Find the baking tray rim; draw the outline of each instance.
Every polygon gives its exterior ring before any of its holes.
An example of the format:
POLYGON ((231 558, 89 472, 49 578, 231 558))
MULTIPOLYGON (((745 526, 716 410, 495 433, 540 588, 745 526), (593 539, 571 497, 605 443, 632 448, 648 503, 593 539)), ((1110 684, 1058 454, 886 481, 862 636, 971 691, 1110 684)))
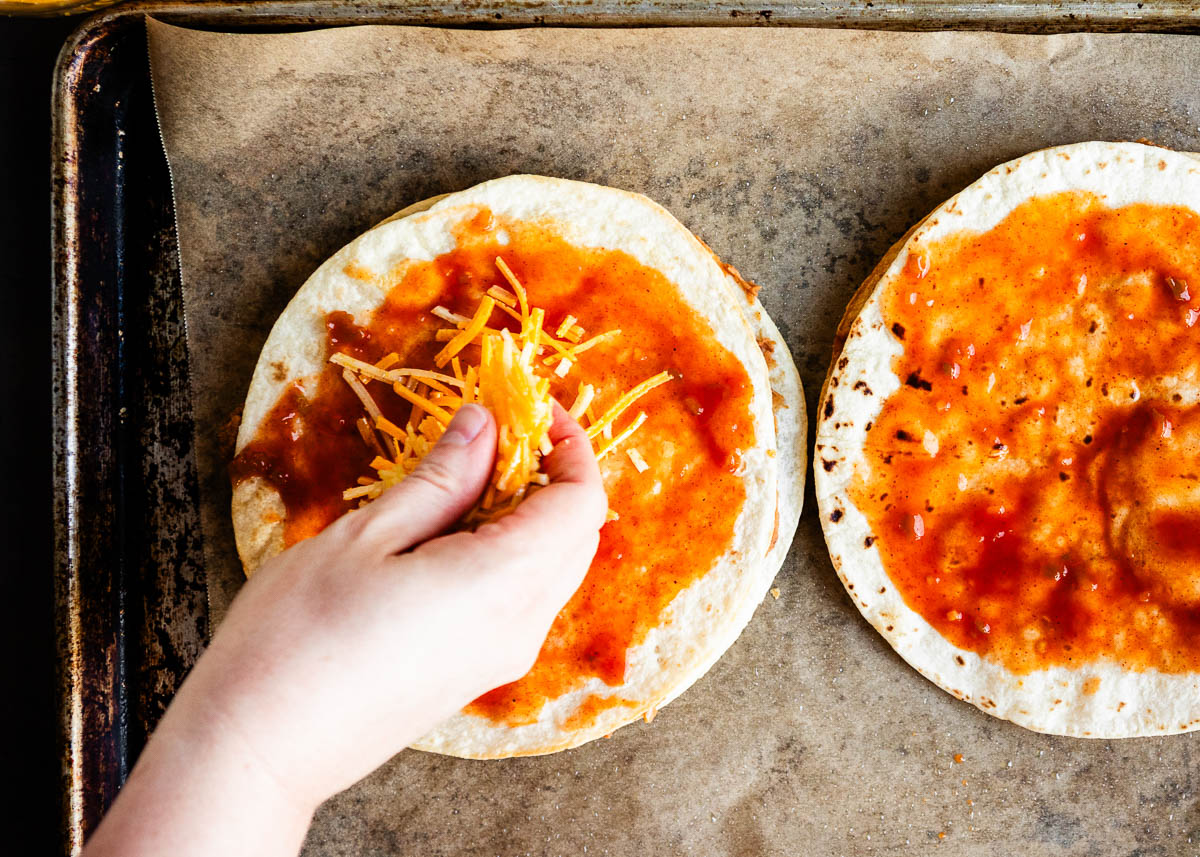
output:
POLYGON ((229 0, 140 0, 104 9, 87 18, 65 43, 55 74, 58 81, 72 54, 93 33, 118 19, 151 15, 169 23, 204 27, 265 28, 290 27, 311 28, 373 24, 454 27, 562 26, 567 27, 723 26, 780 26, 902 30, 973 29, 1039 33, 1097 31, 1200 32, 1200 0, 925 0, 808 0, 756 3, 745 0, 714 0, 702 4, 685 0, 470 0, 457 4, 450 0, 229 0))
POLYGON ((1139 3, 1134 0, 1021 0, 970 2, 931 0, 880 2, 853 0, 843 8, 820 2, 749 4, 719 0, 698 9, 685 2, 622 2, 618 0, 513 3, 495 0, 465 4, 414 2, 407 0, 261 0, 257 2, 148 0, 107 8, 85 19, 65 42, 55 66, 52 99, 52 319, 55 632, 59 650, 57 664, 59 754, 63 787, 63 852, 76 855, 83 847, 85 804, 97 796, 85 794, 76 775, 88 747, 83 743, 85 707, 78 669, 83 657, 81 631, 84 620, 78 589, 82 534, 79 527, 79 469, 77 418, 81 385, 77 355, 82 332, 78 306, 88 296, 79 270, 81 229, 79 200, 84 100, 77 87, 81 72, 95 52, 132 20, 152 15, 167 23, 201 28, 274 31, 369 24, 463 27, 779 26, 901 30, 978 29, 1039 33, 1093 31, 1200 32, 1200 2, 1139 3))

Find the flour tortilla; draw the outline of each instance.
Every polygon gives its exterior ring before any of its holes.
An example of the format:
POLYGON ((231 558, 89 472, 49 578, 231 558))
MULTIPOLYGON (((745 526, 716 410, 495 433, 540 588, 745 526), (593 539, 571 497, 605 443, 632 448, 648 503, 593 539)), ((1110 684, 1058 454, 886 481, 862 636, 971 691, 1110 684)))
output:
POLYGON ((1200 209, 1200 166, 1194 156, 1139 144, 1091 142, 1038 151, 996 168, 928 215, 888 252, 851 301, 835 339, 835 355, 819 401, 814 464, 815 486, 821 521, 835 569, 863 615, 914 668, 947 691, 991 714, 1040 732, 1081 737, 1111 738, 1178 733, 1200 728, 1200 675, 1126 671, 1113 661, 1102 661, 1074 669, 1058 666, 1019 676, 987 658, 954 646, 903 601, 884 569, 877 546, 865 546, 871 527, 848 495, 856 466, 868 467, 865 452, 866 428, 901 382, 891 369, 892 359, 903 351, 901 342, 884 326, 880 298, 908 260, 909 248, 964 230, 983 232, 999 224, 1016 206, 1032 197, 1073 190, 1096 193, 1110 207, 1146 202, 1200 209))
MULTIPOLYGON (((326 361, 323 319, 330 310, 349 311, 360 324, 379 306, 408 261, 427 261, 453 249, 452 227, 487 205, 497 216, 546 224, 574 244, 622 250, 663 274, 678 287, 681 297, 711 322, 718 341, 744 364, 752 383, 751 413, 758 444, 743 454, 743 476, 747 497, 729 549, 708 573, 676 596, 642 644, 628 650, 625 684, 612 688, 595 679, 547 704, 534 724, 512 727, 467 714, 456 715, 415 744, 417 748, 466 757, 486 758, 554 752, 600 737, 664 704, 701 676, 740 633, 782 562, 798 519, 804 472, 804 405, 795 368, 783 342, 756 302, 752 304, 701 243, 665 210, 643 196, 594 185, 532 176, 511 176, 406 208, 347 245, 312 275, 279 318, 264 347, 247 395, 237 449, 249 442, 283 390, 293 383, 315 390, 315 382, 326 361), (570 729, 564 725, 592 693, 629 701, 605 711, 584 728, 570 729), (784 447, 776 449, 771 384, 775 384, 784 447), (343 274, 350 262, 374 276, 367 282, 343 274), (757 340, 772 343, 772 364, 769 368, 757 340)), ((262 479, 249 479, 234 487, 233 516, 239 551, 248 574, 283 548, 284 507, 276 491, 262 479)))

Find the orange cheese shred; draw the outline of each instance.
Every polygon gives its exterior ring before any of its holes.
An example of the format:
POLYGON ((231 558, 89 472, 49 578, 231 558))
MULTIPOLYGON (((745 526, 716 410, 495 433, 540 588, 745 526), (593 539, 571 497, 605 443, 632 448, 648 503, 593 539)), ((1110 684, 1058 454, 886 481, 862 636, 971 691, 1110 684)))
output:
POLYGON ((627 427, 609 441, 596 452, 597 459, 601 459, 627 439, 633 435, 642 424, 646 421, 647 417, 645 413, 641 412, 627 427))
POLYGON ((375 419, 376 428, 398 440, 402 440, 406 437, 405 432, 389 420, 381 415, 375 419))
POLYGON ((559 338, 564 338, 567 333, 572 329, 578 319, 573 315, 568 314, 556 329, 555 336, 559 338))
POLYGON ((485 296, 470 323, 445 346, 435 357, 434 362, 440 368, 446 365, 449 360, 469 344, 484 328, 495 304, 495 300, 489 296, 485 296))
POLYGON ((510 308, 516 308, 518 305, 518 301, 515 295, 507 290, 500 286, 491 286, 486 293, 502 304, 510 308))
POLYGON ((449 423, 452 417, 450 413, 434 404, 427 398, 409 389, 403 385, 397 384, 393 388, 396 394, 432 415, 444 425, 449 423))
POLYGON ((640 383, 620 397, 615 404, 606 411, 602 417, 587 428, 588 439, 593 439, 606 427, 613 424, 620 415, 642 396, 659 386, 671 380, 670 374, 664 371, 640 383))

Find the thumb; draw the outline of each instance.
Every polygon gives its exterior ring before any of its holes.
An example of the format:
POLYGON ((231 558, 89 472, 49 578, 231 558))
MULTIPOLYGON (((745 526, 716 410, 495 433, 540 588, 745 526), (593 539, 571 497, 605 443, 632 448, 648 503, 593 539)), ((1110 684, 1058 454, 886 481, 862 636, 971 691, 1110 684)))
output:
POLYGON ((441 533, 466 513, 479 497, 487 483, 492 469, 496 448, 496 428, 494 418, 486 408, 472 403, 460 407, 435 446, 408 477, 385 493, 362 512, 370 518, 362 522, 365 530, 375 533, 388 552, 400 552, 441 533))

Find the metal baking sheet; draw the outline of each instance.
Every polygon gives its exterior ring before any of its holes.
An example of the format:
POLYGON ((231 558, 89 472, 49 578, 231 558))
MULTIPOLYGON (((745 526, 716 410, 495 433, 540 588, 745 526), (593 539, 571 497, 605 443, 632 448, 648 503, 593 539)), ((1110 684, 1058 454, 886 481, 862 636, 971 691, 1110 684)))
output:
MULTIPOLYGON (((133 5, 102 13, 83 25, 64 49, 57 74, 55 100, 55 289, 56 574, 67 852, 75 853, 115 795, 134 757, 201 648, 209 628, 198 520, 198 492, 178 258, 169 176, 158 139, 148 78, 143 15, 148 12, 165 21, 198 28, 267 31, 369 22, 466 26, 556 25, 595 26, 739 24, 927 29, 945 27, 1041 32, 1085 29, 1194 30, 1200 23, 1198 4, 1076 3, 886 3, 770 5, 650 3, 471 4, 468 8, 400 3, 267 3, 243 5, 218 3, 133 5)), ((1184 839, 1200 827, 1194 795, 1196 773, 1186 756, 1172 788, 1160 795, 1130 790, 1130 800, 1166 807, 1173 823, 1145 831, 1147 853, 1195 853, 1184 839)), ((1076 853, 1093 838, 1081 835, 1078 818, 1055 806, 1043 806, 1029 826, 1044 837, 1044 853, 1076 853)), ((749 817, 743 835, 730 834, 728 853, 764 853, 769 845, 754 846, 749 817)), ((918 750, 951 753, 929 735, 895 749, 902 756, 918 750)), ((846 833, 847 853, 873 853, 881 847, 851 830, 846 833)), ((820 816, 827 797, 797 788, 806 812, 820 816)), ((956 704, 931 687, 932 705, 956 704)), ((903 809, 880 803, 881 822, 903 809)), ((852 746, 844 748, 843 764, 858 765, 852 746)), ((1121 774, 1101 770, 1089 774, 1101 782, 1121 774)), ((1121 744, 1111 750, 1111 766, 1121 766, 1121 744)), ((836 579, 820 591, 837 599, 836 579)), ((1019 759, 1012 797, 1022 789, 1019 759)), ((767 796, 762 812, 781 811, 767 796)))

